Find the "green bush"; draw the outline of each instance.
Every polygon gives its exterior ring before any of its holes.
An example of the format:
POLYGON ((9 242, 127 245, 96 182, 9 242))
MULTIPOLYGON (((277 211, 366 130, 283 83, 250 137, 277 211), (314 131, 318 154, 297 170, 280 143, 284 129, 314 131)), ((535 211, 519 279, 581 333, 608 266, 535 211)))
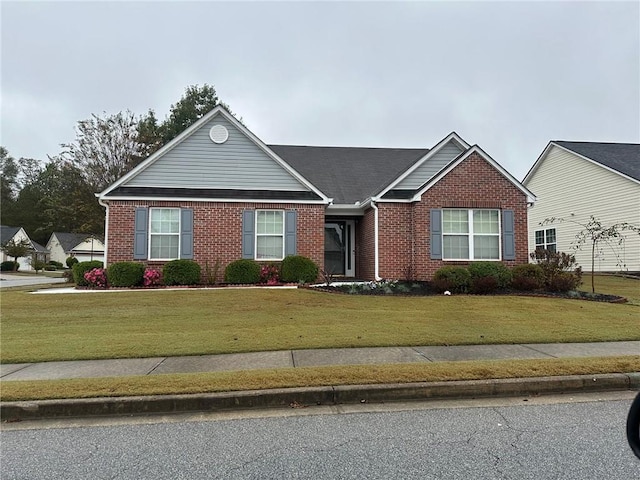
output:
POLYGON ((40 271, 45 269, 46 264, 44 261, 40 260, 33 260, 32 263, 32 267, 35 271, 37 273, 40 271))
POLYGON ((471 291, 474 293, 490 293, 496 290, 507 288, 510 284, 512 276, 511 272, 505 265, 500 262, 475 262, 468 265, 468 270, 471 277, 471 291), (485 280, 490 277, 493 280, 485 280))
POLYGON ((73 274, 73 278, 77 286, 88 286, 88 284, 84 277, 85 273, 95 268, 103 268, 103 261, 93 261, 77 262, 77 258, 75 262, 72 267, 73 274))
POLYGON ((540 266, 536 264, 524 264, 513 267, 512 272, 512 280, 511 284, 513 288, 522 291, 531 291, 543 288, 545 279, 544 272, 540 266))
POLYGON ((4 261, 0 263, 0 271, 14 271, 14 267, 16 271, 17 271, 19 267, 19 263, 18 262, 10 261, 4 261))
POLYGON ((163 281, 165 285, 195 285, 200 283, 201 273, 201 269, 199 264, 192 260, 179 259, 181 260, 174 260, 166 263, 163 268, 163 281))
POLYGON ((306 257, 297 255, 293 255, 285 257, 281 264, 280 273, 280 278, 282 282, 310 283, 314 282, 318 279, 319 269, 314 261, 306 257))
POLYGON ((142 285, 145 268, 144 264, 136 262, 117 262, 108 266, 107 271, 108 284, 115 287, 133 287, 142 285))
POLYGON ((574 289, 581 284, 582 276, 582 269, 577 264, 574 255, 561 252, 555 252, 541 249, 533 252, 529 256, 543 269, 545 288, 550 291, 566 291, 574 289), (573 285, 573 288, 564 289, 566 285, 573 285), (559 280, 555 280, 556 276, 561 277, 559 280), (567 275, 575 277, 571 280, 567 275))
POLYGON ((58 269, 60 269, 64 268, 64 265, 62 263, 52 260, 51 260, 48 262, 50 266, 54 266, 58 269))
POLYGON ((471 276, 467 268, 459 266, 445 266, 436 271, 432 281, 432 285, 435 290, 441 293, 445 291, 449 291, 452 293, 464 293, 468 291, 471 283, 471 276))
POLYGON ((241 284, 252 284, 260 282, 261 272, 261 268, 260 264, 253 260, 249 259, 241 259, 231 262, 225 269, 224 278, 226 283, 241 284))
POLYGON ((76 257, 71 256, 67 258, 65 262, 68 268, 73 268, 73 264, 74 265, 80 262, 79 261, 76 257))

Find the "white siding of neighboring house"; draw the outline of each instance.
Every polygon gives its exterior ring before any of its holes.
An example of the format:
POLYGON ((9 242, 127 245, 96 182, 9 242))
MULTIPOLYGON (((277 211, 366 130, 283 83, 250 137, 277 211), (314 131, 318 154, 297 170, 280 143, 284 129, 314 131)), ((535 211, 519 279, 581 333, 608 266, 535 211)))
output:
MULTIPOLYGON (((31 255, 26 257, 18 257, 17 262, 18 260, 19 266, 19 271, 32 271, 33 269, 31 264, 32 260, 31 255)), ((12 239, 16 242, 23 240, 30 242, 29 238, 25 231, 21 227, 12 239)), ((14 261, 15 259, 7 255, 2 251, 0 251, 1 255, 1 261, 14 261)))
MULTIPOLYGON (((625 222, 640 226, 640 184, 564 150, 552 144, 546 157, 539 164, 537 169, 524 185, 537 196, 537 201, 529 211, 529 250, 533 251, 535 247, 535 231, 544 228, 555 228, 557 237, 557 251, 572 252, 572 243, 582 227, 572 222, 587 223, 592 214, 606 226, 621 222, 625 222), (551 217, 562 218, 573 221, 557 222, 550 226, 542 227, 538 224, 551 217)), ((623 247, 616 246, 617 254, 628 271, 640 271, 640 236, 636 233, 626 233, 623 247)), ((619 271, 617 255, 606 245, 602 254, 597 253, 594 271, 619 271)), ((591 271, 591 246, 587 243, 581 250, 575 251, 577 261, 585 271, 591 271)))
POLYGON ((125 182, 126 186, 167 187, 222 189, 306 191, 310 190, 303 185, 229 121, 220 114, 215 116, 192 134, 170 150, 148 167, 132 178, 125 182), (228 140, 221 144, 214 143, 209 136, 210 128, 215 125, 223 125, 229 132, 228 140))
POLYGON ((93 260, 96 261, 102 261, 104 264, 104 252, 105 248, 103 244, 100 240, 96 239, 93 240, 93 245, 91 239, 90 239, 79 244, 72 249, 74 255, 80 262, 93 260))
POLYGON ((50 259, 54 261, 59 262, 66 266, 66 259, 68 256, 65 252, 62 246, 55 235, 52 235, 47 243, 46 247, 50 252, 50 259))
POLYGON ((394 189, 408 189, 412 190, 420 187, 424 184, 447 165, 464 150, 458 144, 451 140, 447 144, 443 145, 441 149, 430 158, 417 168, 407 177, 401 181, 398 185, 394 186, 394 189))

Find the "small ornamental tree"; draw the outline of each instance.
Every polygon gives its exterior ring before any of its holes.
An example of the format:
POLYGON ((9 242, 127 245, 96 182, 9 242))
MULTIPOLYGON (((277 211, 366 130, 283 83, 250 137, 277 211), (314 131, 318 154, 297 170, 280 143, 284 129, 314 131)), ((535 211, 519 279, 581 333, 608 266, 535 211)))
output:
POLYGON ((606 247, 612 252, 616 259, 616 265, 621 269, 626 268, 616 247, 624 244, 625 237, 622 233, 626 231, 640 235, 640 227, 626 222, 619 222, 608 226, 604 225, 599 219, 592 215, 587 223, 581 223, 575 220, 553 217, 545 219, 540 225, 543 226, 555 223, 568 222, 573 223, 583 228, 576 235, 572 245, 575 250, 582 250, 583 246, 587 245, 591 247, 591 279, 592 293, 595 293, 595 287, 594 274, 596 253, 603 254, 606 247))
POLYGON ((1 247, 2 251, 8 256, 14 258, 14 271, 17 271, 18 267, 18 257, 24 257, 33 250, 33 248, 30 242, 24 239, 17 241, 11 239, 1 247))

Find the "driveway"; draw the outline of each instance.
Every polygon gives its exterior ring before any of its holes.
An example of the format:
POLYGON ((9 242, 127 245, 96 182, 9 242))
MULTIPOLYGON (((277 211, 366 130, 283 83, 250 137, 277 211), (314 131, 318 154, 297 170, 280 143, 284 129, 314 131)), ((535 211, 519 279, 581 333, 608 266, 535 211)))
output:
POLYGON ((18 275, 4 272, 0 274, 0 288, 37 285, 43 284, 62 283, 67 281, 63 278, 55 278, 37 274, 29 275, 18 275))

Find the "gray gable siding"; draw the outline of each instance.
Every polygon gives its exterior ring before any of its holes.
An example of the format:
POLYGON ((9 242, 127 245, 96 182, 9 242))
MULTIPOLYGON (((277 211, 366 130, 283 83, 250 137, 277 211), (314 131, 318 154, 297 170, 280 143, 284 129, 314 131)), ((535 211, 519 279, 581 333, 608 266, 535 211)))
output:
POLYGON ((247 137, 222 115, 216 115, 191 135, 178 144, 149 166, 123 184, 124 186, 226 189, 304 191, 309 190, 247 137), (229 132, 229 139, 224 144, 216 144, 209 138, 209 131, 213 125, 223 125, 229 132))
POLYGON ((440 150, 394 187, 394 189, 407 190, 415 190, 422 186, 447 165, 455 158, 461 154, 464 150, 451 140, 450 142, 443 146, 440 150))

